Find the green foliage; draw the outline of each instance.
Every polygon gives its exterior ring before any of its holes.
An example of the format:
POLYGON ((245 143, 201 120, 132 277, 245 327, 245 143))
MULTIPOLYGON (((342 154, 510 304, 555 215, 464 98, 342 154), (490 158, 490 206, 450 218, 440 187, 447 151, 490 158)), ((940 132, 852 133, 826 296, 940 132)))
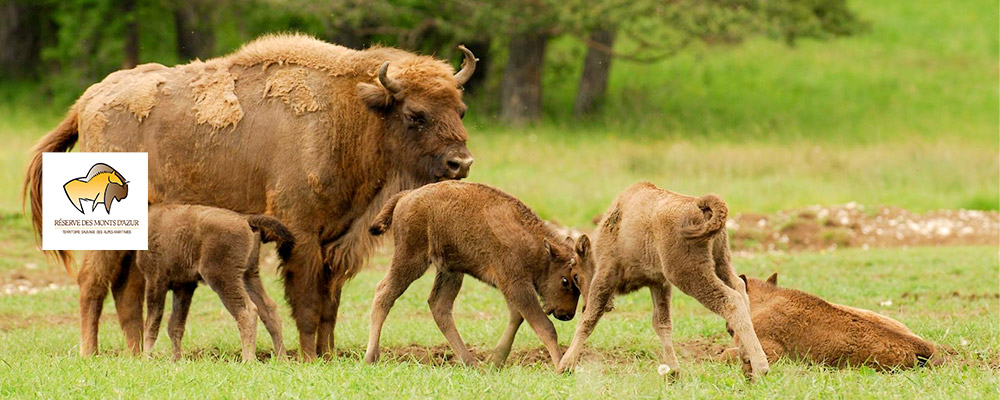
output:
POLYGON ((806 37, 817 38, 826 38, 832 36, 845 36, 863 31, 869 28, 867 23, 858 19, 848 8, 846 0, 792 0, 790 1, 770 1, 762 2, 765 18, 770 25, 771 33, 782 37, 788 45, 793 45, 797 39, 806 37))

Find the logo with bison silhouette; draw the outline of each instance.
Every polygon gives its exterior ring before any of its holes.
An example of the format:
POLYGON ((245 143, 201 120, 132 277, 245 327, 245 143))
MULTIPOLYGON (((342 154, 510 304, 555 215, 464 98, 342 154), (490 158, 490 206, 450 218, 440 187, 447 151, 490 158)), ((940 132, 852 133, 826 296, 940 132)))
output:
POLYGON ((110 214, 111 208, 114 201, 120 201, 128 196, 128 181, 117 171, 106 163, 97 163, 92 166, 85 177, 72 179, 63 185, 64 192, 71 203, 82 214, 86 214, 83 205, 84 200, 92 202, 91 212, 95 211, 99 203, 104 205, 106 212, 110 214))
POLYGON ((149 193, 148 180, 149 166, 147 153, 131 152, 88 152, 56 153, 44 152, 42 156, 40 198, 42 231, 41 240, 42 250, 144 250, 148 248, 148 215, 149 193))

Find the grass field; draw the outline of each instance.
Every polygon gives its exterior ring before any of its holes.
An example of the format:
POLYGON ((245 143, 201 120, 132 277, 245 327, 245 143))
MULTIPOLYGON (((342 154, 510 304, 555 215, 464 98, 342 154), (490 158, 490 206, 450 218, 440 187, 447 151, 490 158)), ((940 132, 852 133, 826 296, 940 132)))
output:
MULTIPOLYGON (((673 316, 683 375, 669 386, 655 373, 658 341, 650 325, 651 307, 647 290, 621 298, 590 339, 583 364, 576 373, 558 376, 544 360, 540 343, 529 328, 522 328, 507 368, 465 368, 444 360, 450 353, 424 302, 431 284, 429 275, 412 286, 389 315, 382 341, 389 353, 376 367, 361 363, 371 297, 388 261, 386 248, 346 289, 336 335, 340 358, 311 364, 288 362, 238 363, 238 339, 234 322, 208 287, 197 292, 185 340, 186 361, 168 362, 169 341, 162 332, 153 361, 122 355, 123 341, 109 300, 101 327, 102 356, 78 358, 77 290, 71 279, 35 251, 28 224, 20 213, 20 186, 28 148, 58 122, 66 104, 50 104, 33 83, 0 83, 0 281, 23 279, 42 286, 40 293, 0 295, 0 398, 113 397, 312 398, 316 397, 707 398, 997 398, 1000 381, 1000 260, 997 247, 918 248, 744 255, 734 261, 738 271, 758 278, 779 271, 781 284, 813 292, 828 300, 874 310, 902 321, 922 337, 953 349, 943 367, 891 373, 859 369, 836 370, 783 360, 759 384, 746 384, 737 367, 712 361, 710 356, 729 342, 721 320, 683 294, 675 293, 673 316)), ((1000 54, 997 34, 1000 11, 995 1, 942 2, 889 0, 851 3, 873 26, 868 34, 826 42, 802 41, 795 49, 758 38, 738 48, 695 48, 654 65, 614 62, 606 114, 585 122, 567 118, 579 70, 546 75, 546 123, 516 130, 496 125, 487 107, 469 109, 470 147, 477 159, 469 179, 498 186, 521 198, 543 217, 583 228, 627 185, 642 179, 685 193, 720 193, 734 212, 764 213, 816 204, 894 205, 915 211, 963 208, 997 210, 1000 193, 1000 54)), ((499 293, 469 278, 454 311, 465 341, 481 355, 497 342, 508 315, 499 293)), ((287 347, 297 350, 297 334, 284 301, 280 301, 287 347)), ((563 40, 552 45, 552 58, 580 51, 577 43, 563 40)), ((555 322, 563 346, 570 340, 575 322, 555 322)), ((272 297, 283 293, 272 269, 264 276, 272 297)), ((272 347, 261 325, 257 343, 263 355, 272 347)))
MULTIPOLYGON (((234 322, 207 287, 197 291, 185 339, 187 359, 178 363, 169 362, 169 341, 162 334, 153 361, 122 355, 123 340, 109 303, 101 327, 100 344, 104 354, 87 360, 77 357, 78 332, 74 285, 29 295, 0 296, 0 396, 23 397, 274 397, 368 397, 403 396, 457 398, 582 398, 675 397, 728 398, 733 396, 811 398, 848 397, 875 398, 996 398, 1000 360, 1000 318, 996 296, 998 263, 996 247, 873 250, 846 250, 822 254, 769 255, 735 259, 738 271, 760 277, 779 271, 781 284, 814 292, 832 301, 868 308, 901 320, 921 336, 955 349, 944 367, 882 374, 866 369, 829 369, 784 360, 773 366, 770 374, 757 384, 746 384, 737 366, 712 361, 709 357, 728 343, 722 320, 685 295, 676 294, 673 309, 675 336, 685 374, 669 386, 655 373, 658 341, 650 325, 651 305, 646 290, 618 299, 591 338, 582 365, 575 374, 554 374, 535 335, 523 326, 506 369, 466 368, 441 359, 450 353, 424 302, 434 274, 421 278, 397 302, 388 319, 382 342, 386 355, 381 363, 372 367, 360 361, 367 335, 367 314, 374 286, 383 274, 381 267, 366 270, 346 287, 337 332, 338 359, 311 364, 269 361, 247 365, 237 362, 239 344, 234 322), (879 306, 884 300, 892 300, 892 306, 879 306)), ((489 350, 499 338, 507 317, 500 293, 474 280, 468 280, 456 304, 455 317, 464 339, 480 354, 489 350)), ((41 261, 36 253, 13 250, 11 244, 28 245, 23 222, 4 221, 1 274, 24 270, 24 263, 41 261)), ((297 347, 295 328, 282 301, 286 346, 297 347)), ((562 345, 568 345, 575 322, 556 322, 562 345)), ((272 296, 282 293, 273 271, 266 270, 265 281, 272 296)), ((273 347, 262 326, 258 327, 258 347, 263 355, 273 347)), ((374 264, 385 266, 384 253, 374 264)))

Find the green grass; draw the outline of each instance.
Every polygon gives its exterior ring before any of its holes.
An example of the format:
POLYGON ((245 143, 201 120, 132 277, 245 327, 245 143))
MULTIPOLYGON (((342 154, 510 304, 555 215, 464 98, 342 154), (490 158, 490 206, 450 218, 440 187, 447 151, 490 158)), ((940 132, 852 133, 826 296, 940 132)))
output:
MULTIPOLYGON (((769 212, 815 204, 894 205, 917 211, 945 208, 997 209, 1000 180, 998 6, 988 1, 942 2, 895 0, 851 3, 873 27, 868 34, 826 42, 804 41, 793 49, 759 38, 735 48, 694 48, 656 64, 614 63, 606 114, 587 121, 573 121, 568 117, 579 71, 573 68, 546 73, 546 122, 517 130, 497 125, 488 107, 472 107, 467 123, 476 160, 470 179, 511 191, 545 218, 584 228, 624 187, 643 179, 687 194, 720 193, 734 212, 769 212)), ((367 335, 367 312, 381 268, 367 269, 346 286, 337 332, 338 359, 317 363, 238 363, 236 325, 207 287, 197 292, 185 344, 189 358, 177 364, 167 361, 169 342, 162 334, 153 361, 121 355, 122 341, 110 302, 100 330, 101 357, 78 358, 77 288, 35 250, 27 222, 20 215, 20 184, 30 145, 59 123, 65 104, 51 105, 38 84, 0 81, 0 265, 0 280, 19 275, 69 284, 66 288, 29 295, 0 296, 0 397, 408 397, 587 398, 670 397, 727 398, 745 396, 760 398, 996 398, 1000 375, 1000 316, 996 297, 1000 281, 997 247, 928 248, 762 255, 734 260, 737 270, 760 278, 779 271, 781 284, 813 292, 835 302, 871 309, 898 319, 925 338, 957 349, 954 361, 940 368, 883 374, 864 369, 835 370, 781 360, 759 384, 745 384, 737 367, 682 356, 683 377, 668 387, 655 373, 657 340, 650 326, 651 305, 646 291, 620 298, 587 344, 601 355, 589 357, 574 375, 555 375, 547 364, 515 363, 501 370, 428 365, 394 358, 372 367, 359 361, 367 335)), ((469 278, 455 308, 458 327, 467 343, 481 351, 492 348, 504 327, 507 311, 498 292, 469 278)), ((425 303, 431 281, 425 276, 398 301, 386 325, 382 345, 393 350, 412 345, 440 348, 444 344, 425 303)), ((727 341, 722 321, 685 295, 676 294, 673 312, 677 343, 705 340, 721 345, 727 341)), ((521 329, 514 353, 537 352, 541 344, 528 328, 521 329)), ((550 46, 552 60, 580 51, 579 44, 565 38, 550 46)), ((287 347, 297 348, 296 332, 285 302, 281 300, 287 347)), ((575 322, 556 322, 562 344, 568 344, 575 322)), ((280 297, 282 291, 272 271, 265 272, 270 295, 280 297)), ((258 348, 272 348, 261 326, 258 348)), ((383 268, 388 258, 384 249, 373 263, 383 268)))
MULTIPOLYGON (((685 139, 696 137, 739 142, 804 140, 853 144, 897 140, 960 138, 997 149, 998 91, 1000 8, 996 2, 983 0, 948 2, 896 1, 849 1, 861 17, 871 22, 871 32, 829 41, 803 40, 794 49, 761 37, 737 47, 692 48, 671 59, 652 64, 639 64, 621 60, 613 61, 606 112, 600 117, 582 124, 568 122, 581 66, 575 62, 567 68, 549 71, 545 78, 546 115, 573 127, 631 135, 685 139)), ((571 38, 553 44, 548 60, 579 59, 584 46, 571 38)))
MULTIPOLYGON (((169 341, 162 332, 152 361, 122 355, 123 341, 109 300, 101 327, 100 344, 104 354, 94 358, 78 358, 77 289, 73 286, 32 295, 0 296, 0 396, 23 397, 303 397, 378 397, 391 396, 455 398, 476 397, 517 398, 532 397, 575 398, 672 397, 727 398, 738 395, 766 398, 780 397, 959 398, 996 398, 1000 319, 996 299, 999 263, 995 247, 829 251, 829 253, 779 254, 735 259, 737 271, 760 277, 779 271, 781 284, 813 292, 832 301, 872 309, 901 321, 926 339, 955 348, 957 353, 945 367, 882 374, 865 369, 831 369, 783 360, 758 385, 745 383, 737 366, 693 358, 681 352, 684 375, 668 387, 656 373, 658 341, 650 325, 651 303, 646 290, 616 299, 616 309, 602 320, 587 345, 593 350, 575 374, 557 376, 547 363, 519 363, 516 358, 527 350, 538 352, 542 345, 529 329, 523 326, 516 341, 512 365, 502 369, 425 364, 396 357, 370 367, 359 360, 367 338, 367 316, 374 287, 383 274, 385 254, 346 286, 336 333, 339 359, 311 364, 295 362, 267 362, 245 365, 237 362, 239 344, 234 322, 211 291, 204 286, 196 293, 184 345, 188 359, 178 363, 169 362, 169 341), (890 308, 878 305, 886 299, 894 301, 890 308)), ((433 273, 417 281, 396 303, 386 324, 382 344, 387 351, 409 346, 441 348, 445 343, 425 304, 433 273)), ((466 343, 485 352, 498 340, 508 314, 499 292, 474 280, 467 280, 456 305, 455 318, 466 343)), ((676 292, 673 307, 676 343, 704 340, 722 345, 728 343, 722 320, 685 295, 676 292)), ((0 247, 0 274, 26 272, 24 262, 42 263, 39 253, 18 251, 19 246, 0 247)), ((6 244, 30 245, 24 220, 4 219, 0 237, 6 244)), ((286 305, 280 300, 286 346, 297 349, 297 335, 286 305)), ((269 293, 277 298, 283 292, 273 270, 264 271, 269 293)), ((568 345, 575 322, 555 322, 562 345, 568 345)), ((262 352, 273 348, 261 324, 257 346, 262 352)))

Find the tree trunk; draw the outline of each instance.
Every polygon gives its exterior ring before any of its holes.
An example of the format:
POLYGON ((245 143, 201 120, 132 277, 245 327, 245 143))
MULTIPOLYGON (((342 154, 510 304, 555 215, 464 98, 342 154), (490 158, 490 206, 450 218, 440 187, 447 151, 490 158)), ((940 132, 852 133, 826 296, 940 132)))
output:
POLYGON ((48 11, 24 1, 6 1, 0 3, 0 21, 4 21, 0 26, 0 77, 21 77, 36 71, 39 67, 40 55, 42 44, 42 31, 46 29, 44 16, 48 11))
POLYGON ((590 38, 591 42, 585 60, 579 87, 574 106, 574 115, 580 117, 591 115, 601 107, 606 93, 612 56, 609 50, 613 47, 614 39, 614 31, 610 29, 599 29, 592 32, 590 38))
POLYGON ((468 42, 465 46, 475 54, 478 59, 476 70, 467 83, 463 87, 466 94, 473 95, 479 92, 486 85, 490 70, 491 64, 490 46, 491 42, 490 38, 487 38, 468 42))
POLYGON ((520 33, 514 35, 510 41, 508 59, 501 83, 501 111, 500 116, 502 121, 517 126, 525 123, 538 121, 542 114, 542 76, 545 51, 549 35, 541 33, 520 33))
POLYGON ((177 52, 183 61, 191 60, 196 58, 207 59, 213 55, 214 39, 210 17, 210 11, 202 1, 181 1, 176 7, 173 13, 177 44, 177 52))
POLYGON ((135 5, 135 0, 122 0, 121 4, 123 15, 127 21, 125 31, 126 39, 125 48, 125 52, 122 63, 122 69, 134 68, 139 63, 139 34, 138 17, 135 5))

